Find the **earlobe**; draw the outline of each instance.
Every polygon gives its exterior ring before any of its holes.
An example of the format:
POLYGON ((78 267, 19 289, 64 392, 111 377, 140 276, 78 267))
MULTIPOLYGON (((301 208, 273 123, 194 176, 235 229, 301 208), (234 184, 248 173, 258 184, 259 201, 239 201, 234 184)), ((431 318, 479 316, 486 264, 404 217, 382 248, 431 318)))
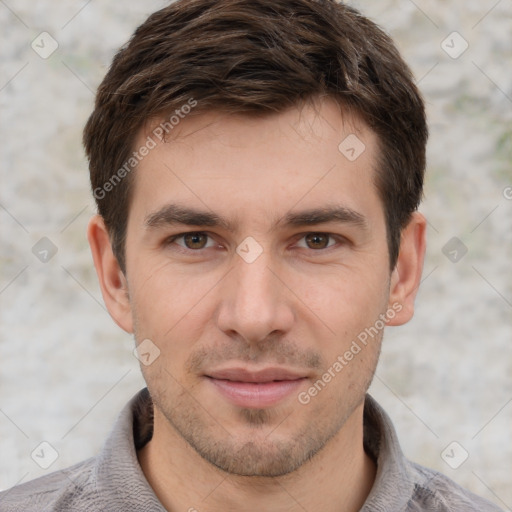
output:
POLYGON ((107 308, 114 321, 125 331, 131 333, 133 332, 133 326, 131 310, 131 306, 129 298, 127 281, 112 250, 109 235, 103 219, 100 215, 95 215, 90 219, 87 231, 87 236, 91 250, 103 298, 107 308))
POLYGON ((409 321, 412 317, 414 313, 414 301, 420 284, 426 247, 426 219, 420 212, 414 212, 408 224, 402 231, 399 256, 395 267, 391 275, 389 303, 389 307, 396 306, 392 309, 398 310, 397 304, 401 304, 401 308, 394 317, 394 318, 388 321, 388 325, 402 325, 409 321))

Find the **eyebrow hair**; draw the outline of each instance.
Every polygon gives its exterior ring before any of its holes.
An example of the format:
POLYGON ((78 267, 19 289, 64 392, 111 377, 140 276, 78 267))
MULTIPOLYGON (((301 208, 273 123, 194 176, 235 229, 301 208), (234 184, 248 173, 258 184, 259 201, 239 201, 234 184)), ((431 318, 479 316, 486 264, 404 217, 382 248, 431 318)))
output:
POLYGON ((305 226, 331 222, 336 222, 346 224, 352 224, 367 230, 369 226, 367 219, 360 213, 352 209, 346 207, 334 205, 311 209, 295 213, 289 212, 275 227, 279 225, 292 226, 305 226))
MULTIPOLYGON (((147 228, 153 229, 180 224, 193 226, 220 227, 232 232, 236 230, 233 222, 213 212, 205 211, 173 204, 168 204, 160 209, 146 216, 144 223, 147 228)), ((355 225, 365 230, 370 229, 366 217, 354 210, 343 206, 328 205, 323 207, 310 209, 297 212, 289 212, 282 218, 272 223, 271 232, 279 227, 289 227, 312 226, 319 224, 333 222, 355 225)))
POLYGON ((146 216, 144 223, 147 228, 158 228, 171 225, 180 224, 195 226, 221 227, 227 230, 232 230, 232 223, 220 216, 212 212, 198 210, 194 208, 185 207, 175 204, 168 204, 157 211, 146 216))

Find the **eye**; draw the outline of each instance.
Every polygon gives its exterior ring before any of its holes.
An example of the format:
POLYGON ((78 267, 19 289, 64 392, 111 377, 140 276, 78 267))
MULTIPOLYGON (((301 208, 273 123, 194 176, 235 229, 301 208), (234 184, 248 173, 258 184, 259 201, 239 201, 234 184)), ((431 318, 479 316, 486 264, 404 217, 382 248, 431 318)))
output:
MULTIPOLYGON (((335 245, 335 241, 333 235, 326 233, 314 233, 309 233, 303 236, 300 240, 305 240, 306 244, 305 248, 317 250, 325 249, 334 245, 335 245), (329 244, 330 239, 334 243, 329 244)), ((300 247, 304 247, 304 245, 299 245, 300 247)))
MULTIPOLYGON (((216 246, 216 242, 205 232, 188 232, 172 236, 165 240, 165 246, 175 244, 187 251, 197 252, 203 249, 207 249, 216 246)), ((297 247, 318 251, 328 249, 336 245, 336 241, 343 242, 342 237, 337 237, 329 233, 315 232, 304 234, 297 245, 297 247)))
POLYGON ((194 251, 212 247, 216 244, 212 239, 210 245, 207 245, 208 238, 210 238, 208 234, 204 232, 189 232, 175 235, 166 240, 166 246, 176 242, 176 244, 186 249, 194 251), (177 242, 179 241, 183 243, 177 242))

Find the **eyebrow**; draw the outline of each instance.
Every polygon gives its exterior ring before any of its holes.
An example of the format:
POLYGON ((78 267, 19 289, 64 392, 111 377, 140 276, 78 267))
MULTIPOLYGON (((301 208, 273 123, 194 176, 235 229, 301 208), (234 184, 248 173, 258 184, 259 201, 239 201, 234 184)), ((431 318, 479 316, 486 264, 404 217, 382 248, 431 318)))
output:
MULTIPOLYGON (((182 225, 208 227, 219 227, 229 231, 236 231, 236 227, 233 222, 211 211, 206 211, 174 204, 167 204, 158 210, 147 215, 143 224, 149 229, 156 229, 176 225, 182 225)), ((316 208, 295 212, 289 212, 283 217, 273 222, 270 232, 280 227, 290 227, 313 226, 318 224, 334 222, 344 224, 350 224, 368 230, 369 224, 365 216, 358 212, 347 207, 335 205, 328 205, 321 208, 316 208)))

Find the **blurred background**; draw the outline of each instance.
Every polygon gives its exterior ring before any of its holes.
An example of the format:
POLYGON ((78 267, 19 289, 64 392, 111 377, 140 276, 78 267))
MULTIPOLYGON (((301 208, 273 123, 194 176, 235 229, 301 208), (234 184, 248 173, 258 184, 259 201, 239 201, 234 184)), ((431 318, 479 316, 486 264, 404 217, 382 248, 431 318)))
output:
MULTIPOLYGON (((0 490, 85 459, 98 451, 124 403, 144 385, 133 350, 134 340, 113 323, 103 305, 85 234, 88 218, 95 212, 81 140, 83 126, 92 109, 94 94, 115 52, 148 15, 168 3, 159 0, 118 2, 113 0, 63 1, 0 0, 0 105, 1 111, 0 140, 2 145, 0 203, 0 490), (45 448, 45 460, 35 456, 45 448)), ((393 418, 405 454, 412 460, 438 470, 508 511, 512 508, 512 0, 415 0, 349 1, 391 34, 413 71, 427 103, 431 131, 425 199, 421 209, 429 221, 427 258, 415 317, 407 326, 386 329, 382 357, 370 391, 393 418)))

